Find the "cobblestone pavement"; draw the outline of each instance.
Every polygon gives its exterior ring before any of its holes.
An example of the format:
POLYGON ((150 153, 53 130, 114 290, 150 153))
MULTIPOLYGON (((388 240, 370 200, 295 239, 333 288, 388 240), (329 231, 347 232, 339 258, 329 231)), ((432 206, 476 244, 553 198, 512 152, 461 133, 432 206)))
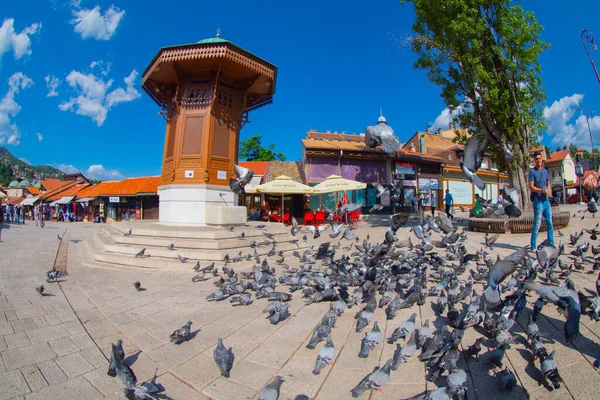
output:
MULTIPOLYGON (((357 357, 363 334, 354 332, 356 307, 345 312, 331 333, 337 352, 337 358, 317 376, 312 373, 320 345, 313 351, 305 347, 314 328, 329 308, 325 303, 306 305, 299 292, 295 293, 290 308, 292 316, 278 325, 271 325, 262 312, 267 302, 261 299, 246 307, 234 307, 228 302, 207 302, 204 297, 215 290, 211 280, 192 284, 193 271, 159 271, 128 268, 93 268, 82 265, 80 257, 81 240, 100 231, 100 225, 76 223, 48 223, 44 229, 29 223, 3 229, 0 253, 0 399, 75 399, 122 398, 122 383, 106 374, 110 344, 123 339, 127 359, 141 383, 154 377, 166 388, 165 394, 174 399, 252 399, 275 374, 284 376, 281 399, 293 398, 299 394, 326 400, 351 398, 350 389, 368 373, 392 356, 395 345, 381 344, 366 360, 357 357), (230 379, 222 378, 212 358, 212 352, 220 336, 236 356, 230 379), (68 246, 67 272, 59 284, 45 282, 45 273, 54 263, 61 236, 66 231, 62 246, 68 246), (193 322, 194 339, 177 346, 169 342, 169 334, 189 320, 193 322), (136 292, 131 284, 138 279, 146 291, 136 292), (44 283, 46 296, 41 296, 33 289, 44 283)), ((549 351, 557 349, 557 362, 564 382, 561 388, 551 392, 539 384, 539 363, 528 363, 529 353, 520 340, 507 351, 504 363, 517 374, 519 386, 510 393, 500 394, 484 350, 478 359, 461 360, 461 365, 469 374, 470 399, 515 398, 553 399, 564 398, 591 399, 600 397, 600 377, 591 362, 600 355, 600 324, 583 315, 580 336, 573 345, 566 346, 562 332, 564 319, 553 306, 547 305, 538 323, 549 351)), ((435 383, 425 382, 425 365, 414 358, 391 375, 391 379, 382 392, 367 393, 361 397, 375 400, 409 398, 436 387, 435 383)), ((400 311, 394 320, 386 321, 383 309, 377 309, 375 316, 386 338, 413 312, 417 312, 417 327, 428 318, 438 327, 445 323, 444 317, 436 317, 429 298, 425 305, 400 311)), ((491 255, 504 256, 529 243, 529 235, 502 234, 491 255)), ((588 213, 584 221, 578 213, 560 239, 566 243, 569 233, 594 226, 600 219, 592 219, 588 213)), ((575 272, 572 277, 579 290, 595 292, 596 275, 575 272)), ((356 233, 362 239, 369 233, 372 241, 382 241, 385 227, 363 223, 356 233)), ((470 232, 467 248, 475 252, 482 247, 483 234, 470 232)), ((523 339, 528 312, 524 311, 511 332, 523 339)), ((476 329, 468 329, 462 344, 465 348, 482 334, 476 329)), ((233 266, 238 271, 249 269, 252 264, 243 262, 233 266)), ((297 259, 289 255, 285 260, 292 266, 297 265, 297 259)), ((399 239, 409 234, 409 228, 400 229, 399 239)), ((563 208, 572 212, 583 207, 571 205, 563 208)))

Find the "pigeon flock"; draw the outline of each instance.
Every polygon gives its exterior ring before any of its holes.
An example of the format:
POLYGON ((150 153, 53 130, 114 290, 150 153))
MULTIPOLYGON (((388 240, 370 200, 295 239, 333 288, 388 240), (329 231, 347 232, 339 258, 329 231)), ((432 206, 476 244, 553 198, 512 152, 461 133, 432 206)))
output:
MULTIPOLYGON (((318 375, 325 372, 335 360, 337 351, 332 335, 337 321, 354 308, 354 330, 363 334, 356 359, 367 359, 384 341, 396 347, 392 356, 347 390, 356 399, 373 390, 382 390, 393 374, 402 374, 402 365, 415 358, 424 363, 427 379, 439 387, 422 394, 423 399, 465 399, 470 389, 466 371, 459 367, 461 356, 489 363, 500 391, 507 393, 519 385, 515 372, 503 362, 506 350, 514 346, 525 346, 529 367, 539 371, 539 384, 550 390, 561 390, 560 350, 546 351, 547 335, 536 325, 549 302, 564 313, 564 344, 571 347, 578 336, 582 316, 600 320, 600 248, 595 248, 590 241, 598 239, 599 229, 582 229, 556 247, 544 242, 536 249, 521 246, 504 258, 491 258, 489 251, 499 244, 499 235, 485 235, 483 243, 474 244, 481 250, 474 252, 467 251, 468 232, 442 213, 429 217, 399 234, 399 228, 407 223, 410 217, 400 214, 391 215, 388 229, 379 240, 358 237, 359 228, 334 221, 333 216, 362 206, 348 202, 340 209, 330 212, 326 225, 300 227, 292 217, 290 230, 294 243, 310 241, 304 229, 316 240, 330 228, 329 239, 292 253, 298 267, 288 266, 283 250, 277 250, 277 238, 263 225, 252 226, 263 234, 265 239, 260 241, 241 232, 236 238, 248 241, 248 252, 241 251, 235 256, 226 255, 221 266, 214 262, 204 267, 195 262, 192 282, 203 282, 212 279, 216 290, 206 297, 207 301, 229 301, 232 307, 245 307, 257 301, 265 301, 265 323, 278 324, 294 314, 289 301, 298 295, 309 305, 326 301, 330 306, 313 330, 306 348, 315 351, 315 364, 312 373, 318 375), (595 294, 587 294, 577 288, 570 275, 576 273, 598 274, 595 294), (435 311, 435 320, 427 320, 417 327, 417 312, 429 299, 435 311), (377 308, 384 309, 390 335, 386 338, 375 315, 377 308), (461 343, 468 329, 481 335, 466 350, 461 343), (244 261, 254 263, 249 272, 235 272, 233 264, 244 261), (398 310, 410 309, 410 317, 403 321, 395 321, 398 310), (256 250, 260 246, 272 247, 266 257, 260 257, 256 250), (514 333, 521 320, 528 320, 522 328, 527 337, 514 333), (590 242, 583 238, 588 233, 590 242)), ((134 372, 126 362, 122 342, 118 341, 112 348, 107 375, 119 378, 125 386, 124 393, 128 399, 155 399, 163 397, 164 388, 154 380, 139 385, 134 372)), ((227 347, 223 338, 218 338, 213 356, 222 377, 229 378, 235 361, 233 348, 227 347)), ((495 206, 494 211, 513 216, 520 215, 518 190, 504 191, 504 202, 495 206)), ((277 400, 286 377, 276 375, 258 394, 258 399, 277 400)), ((191 320, 170 335, 173 346, 194 339, 191 320)), ((235 168, 239 176, 232 186, 243 190, 248 173, 235 168)), ((58 270, 48 271, 48 282, 57 281, 58 270)), ((137 281, 133 284, 136 291, 141 291, 141 283, 137 281)), ((135 257, 148 256, 143 248, 135 257)), ((377 187, 379 197, 388 189, 377 187)), ((188 259, 179 255, 180 262, 185 263, 188 259)), ((43 285, 35 289, 43 295, 43 285)), ((229 232, 242 229, 231 226, 229 232)), ((175 251, 175 243, 167 247, 175 251)), ((299 394, 296 399, 309 398, 299 394)), ((561 242, 564 235, 558 231, 561 242)))

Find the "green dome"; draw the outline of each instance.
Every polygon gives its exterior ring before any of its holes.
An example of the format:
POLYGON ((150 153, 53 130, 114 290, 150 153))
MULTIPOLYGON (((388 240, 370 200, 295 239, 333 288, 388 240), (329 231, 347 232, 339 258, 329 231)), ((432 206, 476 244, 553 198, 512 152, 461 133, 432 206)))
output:
POLYGON ((23 179, 19 184, 18 186, 22 188, 32 186, 31 182, 29 180, 25 179, 23 179))
POLYGON ((199 44, 203 44, 222 43, 229 43, 229 41, 221 38, 219 37, 212 37, 214 38, 209 38, 203 39, 197 42, 199 44))
POLYGON ((39 181, 37 181, 33 186, 36 188, 41 188, 42 186, 41 182, 39 181))
POLYGON ((10 182, 9 187, 12 188, 17 188, 19 186, 19 182, 17 180, 13 180, 15 181, 10 182))

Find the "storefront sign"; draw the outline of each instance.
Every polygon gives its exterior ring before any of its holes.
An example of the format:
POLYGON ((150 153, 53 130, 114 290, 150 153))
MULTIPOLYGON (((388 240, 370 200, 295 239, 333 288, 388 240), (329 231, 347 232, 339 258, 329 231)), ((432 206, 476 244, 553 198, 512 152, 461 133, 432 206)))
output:
POLYGON ((225 171, 218 171, 217 179, 218 178, 220 180, 226 180, 227 178, 227 172, 225 171))
POLYGON ((469 181, 454 181, 450 180, 448 183, 448 188, 452 197, 453 195, 454 204, 469 205, 473 204, 473 184, 469 181))
POLYGON ((395 174, 402 178, 406 175, 414 175, 414 164, 410 163, 402 162, 397 162, 395 166, 395 174))
POLYGON ((431 179, 429 178, 420 178, 418 179, 419 189, 430 189, 431 187, 431 179))
POLYGON ((439 189, 439 183, 438 179, 431 179, 430 188, 433 189, 439 189))
POLYGON ((416 180, 403 180, 403 186, 406 187, 416 187, 416 180))
POLYGON ((109 202, 112 203, 119 203, 120 201, 120 197, 109 197, 109 202))

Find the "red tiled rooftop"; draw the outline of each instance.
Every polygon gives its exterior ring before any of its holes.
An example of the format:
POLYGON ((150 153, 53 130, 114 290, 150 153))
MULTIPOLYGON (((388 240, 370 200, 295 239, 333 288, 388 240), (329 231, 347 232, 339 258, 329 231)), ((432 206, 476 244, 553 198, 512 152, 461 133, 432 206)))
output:
POLYGON ((116 183, 108 188, 108 193, 103 193, 101 194, 120 196, 135 195, 138 193, 151 193, 144 189, 147 185, 150 189, 155 182, 158 187, 158 181, 159 177, 140 177, 138 178, 128 178, 122 181, 116 183))
POLYGON ((254 173, 255 176, 265 176, 269 165, 269 161, 241 161, 237 164, 245 168, 251 169, 254 173))
POLYGON ((39 195, 40 193, 40 189, 36 188, 32 186, 27 187, 27 189, 31 194, 35 195, 39 195))
POLYGON ((40 181, 42 185, 45 189, 45 191, 51 191, 56 189, 68 183, 69 182, 64 182, 54 178, 48 178, 40 181))
POLYGON ((566 156, 570 154, 569 150, 563 150, 555 152, 552 153, 550 158, 546 160, 546 163, 550 163, 563 161, 564 160, 566 156))
POLYGON ((88 183, 82 183, 80 184, 76 184, 62 191, 58 191, 45 199, 48 201, 54 201, 59 199, 65 196, 75 196, 80 197, 79 192, 91 185, 88 183))

